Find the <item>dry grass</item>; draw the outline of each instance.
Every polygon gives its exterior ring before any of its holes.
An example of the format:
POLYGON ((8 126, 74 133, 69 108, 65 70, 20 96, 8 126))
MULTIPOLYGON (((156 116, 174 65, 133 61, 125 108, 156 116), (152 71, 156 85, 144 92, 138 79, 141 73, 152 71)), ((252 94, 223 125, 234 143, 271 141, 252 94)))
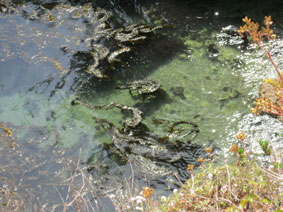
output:
POLYGON ((157 212, 206 211, 204 212, 213 211, 282 211, 283 209, 283 168, 282 163, 275 163, 268 169, 259 165, 253 161, 249 161, 246 157, 229 165, 227 164, 218 166, 211 162, 202 166, 197 173, 193 173, 191 178, 184 184, 180 190, 168 198, 164 201, 160 201, 158 208, 151 207, 148 211, 157 212))
MULTIPOLYGON (((56 205, 56 208, 60 208, 60 211, 65 212, 70 211, 85 212, 89 212, 104 211, 104 209, 99 207, 99 202, 100 200, 98 196, 94 185, 91 179, 91 177, 80 164, 81 161, 79 156, 75 169, 69 178, 64 182, 67 182, 68 186, 67 192, 65 197, 61 194, 58 188, 54 184, 53 186, 61 200, 62 204, 60 205, 56 205)), ((80 151, 80 157, 81 155, 81 149, 80 151)))

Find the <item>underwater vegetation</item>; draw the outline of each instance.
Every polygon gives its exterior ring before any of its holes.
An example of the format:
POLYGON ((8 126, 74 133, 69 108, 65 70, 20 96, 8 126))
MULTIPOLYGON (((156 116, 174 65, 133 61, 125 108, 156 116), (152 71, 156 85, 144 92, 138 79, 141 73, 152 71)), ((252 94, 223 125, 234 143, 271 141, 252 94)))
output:
MULTIPOLYGON (((113 108, 117 108, 121 110, 121 112, 130 111, 130 118, 122 122, 122 128, 116 127, 111 121, 94 117, 93 118, 105 131, 111 139, 113 143, 107 146, 113 153, 117 155, 125 161, 131 161, 140 164, 143 168, 142 161, 146 162, 148 167, 151 164, 155 164, 162 167, 170 167, 167 174, 172 172, 173 164, 179 164, 175 167, 182 167, 179 173, 183 180, 189 177, 185 170, 186 168, 186 164, 191 163, 197 164, 201 162, 196 160, 201 156, 205 158, 205 150, 200 150, 194 154, 192 150, 202 148, 196 144, 192 144, 191 142, 200 132, 197 124, 189 121, 181 121, 173 122, 168 128, 166 136, 162 137, 158 136, 143 123, 143 112, 135 107, 128 106, 113 102, 106 105, 98 105, 100 106, 91 105, 83 100, 77 98, 70 103, 73 105, 81 104, 91 109, 99 110, 103 109, 108 110, 113 108)), ((156 81, 140 80, 127 85, 118 87, 121 89, 137 90, 140 95, 155 93, 160 86, 156 81)))
MULTIPOLYGON (((94 38, 97 39, 92 41, 96 43, 92 45, 92 51, 89 52, 91 55, 94 61, 92 65, 88 66, 86 72, 92 74, 98 78, 103 78, 108 77, 103 73, 109 68, 105 67, 101 68, 98 67, 106 63, 114 70, 114 62, 122 62, 118 57, 125 53, 129 52, 133 49, 128 46, 142 41, 147 38, 145 35, 153 32, 158 29, 162 28, 161 26, 149 27, 144 25, 140 25, 134 24, 135 25, 130 25, 124 28, 112 29, 99 29, 100 31, 105 30, 105 35, 101 34, 99 38, 94 38), (113 43, 113 38, 117 44, 117 48, 111 50, 105 45, 97 44, 99 41, 99 39, 103 39, 104 41, 108 40, 113 43)), ((101 25, 104 27, 106 25, 101 25)))
POLYGON ((122 86, 117 86, 116 89, 129 89, 129 94, 133 96, 133 95, 132 91, 136 91, 138 95, 143 95, 143 96, 147 94, 152 94, 156 92, 160 87, 160 84, 157 82, 153 80, 147 79, 143 79, 145 80, 140 80, 132 82, 122 86))

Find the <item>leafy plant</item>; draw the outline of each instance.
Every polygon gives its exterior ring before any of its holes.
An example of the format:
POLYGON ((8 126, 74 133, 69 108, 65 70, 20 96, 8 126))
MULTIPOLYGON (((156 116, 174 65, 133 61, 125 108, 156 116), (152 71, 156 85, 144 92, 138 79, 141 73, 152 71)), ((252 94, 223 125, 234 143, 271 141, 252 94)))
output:
POLYGON ((270 145, 269 146, 269 141, 267 141, 259 140, 259 143, 261 147, 264 152, 265 155, 270 156, 271 154, 271 150, 272 152, 270 145))
POLYGON ((256 162, 251 161, 244 164, 237 161, 229 165, 217 166, 212 163, 208 163, 200 168, 200 171, 196 173, 192 173, 192 177, 183 185, 181 189, 176 192, 169 197, 163 200, 161 200, 157 207, 151 207, 151 212, 166 212, 189 211, 271 211, 282 210, 282 204, 283 199, 282 192, 280 188, 282 181, 282 169, 270 170, 258 166, 256 162))
MULTIPOLYGON (((218 165, 213 161, 206 163, 202 163, 199 171, 194 172, 194 166, 189 164, 187 169, 191 174, 191 178, 182 186, 180 190, 174 190, 173 194, 167 198, 162 197, 158 203, 148 202, 150 205, 146 211, 151 212, 164 212, 195 211, 229 211, 233 212, 262 211, 283 211, 283 204, 282 206, 283 199, 282 186, 283 180, 282 157, 273 163, 273 168, 266 168, 259 166, 257 162, 251 159, 252 153, 245 148, 243 142, 247 136, 243 131, 236 136, 238 143, 234 145, 228 150, 238 157, 238 160, 230 164, 218 165)), ((267 155, 271 153, 271 148, 268 141, 259 141, 263 149, 267 155)), ((210 153, 212 148, 208 148, 210 153)))
POLYGON ((151 204, 150 210, 146 211, 155 212, 201 211, 234 211, 281 211, 283 208, 282 202, 283 202, 282 186, 283 180, 282 176, 283 172, 282 167, 280 168, 267 169, 259 166, 255 161, 247 161, 245 163, 237 161, 231 164, 227 164, 220 166, 215 165, 213 162, 209 162, 201 166, 199 172, 190 171, 192 176, 182 187, 182 188, 176 191, 170 196, 166 198, 161 198, 159 202, 154 204, 149 202, 148 204, 151 204))
POLYGON ((244 38, 248 39, 249 36, 254 43, 259 46, 273 66, 277 73, 279 79, 267 79, 264 81, 272 85, 273 85, 278 101, 275 102, 266 97, 259 98, 254 102, 255 106, 252 110, 253 113, 259 115, 261 111, 279 116, 283 116, 283 101, 282 97, 283 87, 283 76, 276 65, 271 56, 270 51, 264 44, 264 41, 274 40, 276 37, 276 35, 270 27, 273 23, 270 16, 265 16, 264 25, 260 28, 259 24, 253 21, 247 17, 243 18, 244 25, 239 28, 238 33, 244 38))
POLYGON ((256 106, 257 107, 251 108, 252 112, 258 115, 259 115, 260 111, 263 111, 267 113, 279 116, 283 116, 283 105, 282 92, 281 90, 275 94, 279 98, 280 102, 281 103, 275 102, 273 101, 268 98, 264 97, 258 98, 254 103, 256 106))
POLYGON ((265 18, 264 23, 265 27, 261 27, 261 30, 259 30, 259 24, 255 22, 253 22, 250 18, 246 17, 242 19, 245 24, 239 28, 238 32, 242 37, 246 37, 248 35, 252 38, 253 42, 259 46, 272 64, 276 71, 281 81, 283 81, 283 77, 279 70, 277 66, 274 62, 270 54, 270 53, 269 49, 266 49, 263 43, 265 37, 268 41, 270 40, 274 40, 276 37, 276 35, 270 27, 273 23, 272 19, 271 21, 271 16, 265 16, 265 18))

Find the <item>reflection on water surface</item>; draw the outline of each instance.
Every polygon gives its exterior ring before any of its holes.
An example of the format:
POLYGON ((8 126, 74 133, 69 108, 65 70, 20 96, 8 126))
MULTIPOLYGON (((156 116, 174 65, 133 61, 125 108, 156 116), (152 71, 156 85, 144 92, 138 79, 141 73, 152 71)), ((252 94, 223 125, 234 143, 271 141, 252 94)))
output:
MULTIPOLYGON (((105 119, 113 123, 117 128, 121 128, 123 120, 129 116, 118 109, 104 110, 95 110, 80 105, 72 106, 70 102, 78 96, 92 105, 103 105, 114 102, 139 108, 144 114, 143 122, 152 133, 151 136, 164 137, 171 123, 181 121, 194 121, 199 127, 200 133, 182 155, 186 160, 198 166, 197 158, 203 155, 204 147, 212 147, 218 154, 223 155, 237 132, 255 124, 250 122, 249 108, 257 93, 257 84, 269 74, 266 70, 270 65, 251 49, 245 49, 235 31, 240 19, 235 13, 228 16, 216 11, 213 7, 184 2, 177 3, 170 1, 127 4, 111 1, 109 4, 97 1, 97 5, 85 4, 80 5, 65 3, 40 5, 29 2, 0 9, 0 113, 1 121, 14 132, 13 138, 5 137, 1 130, 1 141, 4 145, 1 150, 1 166, 11 168, 4 171, 2 186, 12 186, 11 177, 18 183, 23 176, 28 180, 21 183, 33 192, 39 192, 52 203, 59 204, 58 192, 51 187, 69 177, 69 170, 74 170, 81 150, 82 166, 88 166, 88 171, 97 182, 96 187, 99 196, 104 196, 103 190, 113 192, 112 188, 123 185, 123 178, 132 174, 130 163, 108 149, 112 142, 103 129, 91 118, 105 119), (124 30, 134 24, 144 24, 152 27, 163 25, 163 29, 157 30, 144 41, 126 43, 131 47, 131 51, 121 55, 113 64, 102 62, 101 70, 107 66, 107 78, 100 79, 84 71, 95 63, 94 52, 104 45, 113 51, 125 48, 108 34, 124 30), (147 98, 137 95, 131 96, 128 90, 117 90, 116 87, 145 78, 156 80, 161 86, 161 91, 158 95, 147 98), (13 139, 15 147, 11 148, 9 139, 13 139), (116 182, 109 187, 103 186, 110 182, 116 182), (61 164, 71 164, 68 170, 61 164), (118 6, 112 7, 111 2, 118 6), (52 200, 52 195, 58 197, 52 200)), ((172 173, 178 171, 182 180, 189 176, 184 174, 186 163, 169 163, 165 166, 141 156, 133 165, 135 169, 135 178, 140 181, 140 185, 147 184, 155 188, 158 192, 166 192, 175 187, 176 181, 172 173)), ((66 194, 67 184, 61 184, 62 188, 59 192, 66 194)), ((260 124, 270 121, 269 117, 260 124)), ((256 130, 250 133, 256 136, 256 130)))

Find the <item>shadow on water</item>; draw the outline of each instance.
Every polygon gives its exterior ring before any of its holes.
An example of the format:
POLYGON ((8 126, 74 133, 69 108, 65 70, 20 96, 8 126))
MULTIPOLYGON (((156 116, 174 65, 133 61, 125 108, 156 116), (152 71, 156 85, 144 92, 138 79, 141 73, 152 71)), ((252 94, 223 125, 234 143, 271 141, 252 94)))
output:
POLYGON ((161 88, 152 96, 147 99, 143 99, 143 97, 133 97, 138 101, 135 105, 134 103, 134 107, 139 108, 142 112, 143 110, 144 117, 152 115, 156 111, 163 105, 172 103, 172 100, 166 91, 162 90, 162 88, 161 88))
POLYGON ((145 78, 157 68, 169 62, 171 58, 185 50, 185 46, 181 41, 175 40, 170 40, 167 36, 161 35, 153 35, 147 38, 145 42, 138 43, 133 46, 132 51, 120 56, 121 62, 117 62, 111 67, 106 67, 105 73, 108 77, 105 79, 99 79, 83 72, 87 68, 87 64, 92 64, 93 60, 88 53, 80 52, 75 53, 72 58, 70 68, 72 70, 76 70, 80 76, 79 79, 87 79, 77 85, 77 92, 81 96, 94 96, 102 93, 104 95, 112 91, 118 84, 124 84, 134 80, 137 80, 145 78))
MULTIPOLYGON (((45 19, 45 15, 49 13, 58 6, 59 2, 41 1, 32 1, 34 5, 29 2, 30 8, 25 8, 23 11, 26 21, 30 22, 29 25, 34 25, 39 30, 46 31, 49 42, 54 42, 54 46, 46 47, 34 46, 34 49, 27 51, 32 59, 28 61, 24 58, 25 61, 18 61, 8 62, 6 69, 5 64, 0 68, 8 70, 12 64, 22 68, 26 66, 33 77, 29 81, 25 80, 26 84, 14 82, 8 82, 2 84, 6 93, 20 90, 22 91, 26 90, 40 94, 45 94, 50 98, 54 96, 57 91, 63 90, 69 93, 75 91, 85 93, 90 97, 92 92, 97 93, 107 93, 107 90, 111 91, 116 85, 114 84, 118 81, 124 82, 145 77, 155 68, 165 63, 177 52, 181 52, 183 47, 181 42, 172 40, 163 35, 152 35, 144 42, 132 46, 133 51, 121 56, 121 63, 116 63, 112 68, 108 67, 106 72, 109 77, 105 80, 97 79, 84 72, 88 65, 94 63, 89 53, 90 48, 86 45, 82 49, 89 49, 76 51, 72 53, 69 51, 74 51, 73 46, 61 44, 60 37, 53 34, 52 29, 49 32, 49 27, 45 28, 45 23, 41 26, 36 23, 45 19), (38 60, 46 60, 44 66, 37 66, 30 67, 30 63, 39 62, 35 60, 37 57, 36 48, 42 48, 44 52, 38 54, 38 60), (51 65, 63 72, 63 75, 52 72, 48 63, 52 63, 51 65), (63 59, 58 62, 47 57, 53 54, 63 59), (56 44, 61 46, 60 49, 63 52, 55 52, 58 50, 56 44), (42 80, 42 67, 46 77, 42 80), (33 14, 32 8, 37 12, 33 14), (14 84, 17 86, 10 87, 14 84), (65 67, 69 64, 69 68, 65 67), (46 54, 46 56, 39 55, 46 54)), ((64 34, 66 30, 60 23, 53 23, 56 27, 55 32, 64 34)), ((82 34, 74 33, 70 31, 74 36, 78 36, 81 40, 82 46, 87 38, 82 34)), ((23 57, 26 49, 31 47, 25 44, 23 49, 19 49, 18 57, 23 57)), ((88 25, 89 20, 85 19, 80 30, 86 27, 91 27, 91 24, 88 25)), ((122 24, 117 24, 113 16, 108 24, 113 25, 112 22, 118 27, 122 24)), ((19 76, 28 72, 20 69, 16 75, 19 76)), ((31 36, 32 40, 38 45, 39 38, 31 36)), ((63 17, 62 21, 69 21, 68 19, 63 17)), ((49 15, 51 22, 53 16, 49 15)), ((79 5, 84 5, 81 1, 79 5)), ((111 41, 110 43, 105 45, 111 45, 111 41)), ((60 13, 60 10, 55 12, 60 13)), ((17 71, 17 68, 12 69, 17 71)), ((54 15, 56 21, 56 14, 54 15)))
MULTIPOLYGON (((143 78, 147 75, 149 70, 152 70, 165 63, 178 52, 182 52, 183 48, 182 43, 169 37, 158 38, 143 44, 132 54, 127 54, 123 60, 126 64, 122 65, 117 64, 117 70, 110 71, 110 76, 110 80, 98 80, 90 77, 86 77, 85 84, 80 80, 81 76, 75 78, 74 83, 70 87, 75 90, 81 87, 82 92, 91 97, 90 90, 100 89, 104 92, 106 87, 111 91, 115 86, 115 79, 125 81, 133 79, 143 78), (140 70, 135 70, 141 68, 140 63, 144 63, 145 67, 140 70), (133 57, 135 58, 129 60, 129 58, 133 57)), ((152 4, 156 4, 157 6, 156 15, 163 17, 163 23, 172 24, 178 27, 181 36, 182 32, 187 33, 186 24, 194 25, 191 19, 192 14, 188 15, 187 9, 197 13, 201 12, 207 15, 199 18, 204 19, 213 15, 214 8, 222 9, 224 13, 227 4, 220 5, 225 1, 218 1, 208 4, 207 0, 199 3, 195 1, 179 1, 178 3, 171 1, 156 1, 152 2, 130 1, 117 1, 110 0, 108 1, 97 1, 95 5, 109 10, 118 11, 116 16, 121 18, 125 17, 130 20, 134 16, 133 13, 138 14, 140 20, 147 20, 148 15, 143 12, 143 5, 152 4), (181 27, 180 24, 184 24, 185 27, 181 27), (164 12, 163 16, 160 15, 164 12)), ((84 69, 86 64, 91 63, 91 59, 87 53, 81 52, 76 52, 71 60, 70 70, 76 70, 79 65, 80 69, 84 69)), ((40 1, 31 1, 40 7, 41 5, 50 10, 52 9, 61 2, 40 1)), ((252 3, 250 2, 243 7, 239 6, 245 4, 240 1, 239 5, 235 6, 233 14, 242 14, 245 12, 235 9, 236 7, 245 8, 250 11, 252 3)), ((271 11, 274 7, 277 1, 268 1, 268 7, 262 8, 258 6, 263 13, 268 13, 264 11, 271 11)), ((65 79, 60 80, 56 84, 54 90, 50 92, 50 96, 53 96, 56 91, 65 85, 65 79)), ((91 1, 68 1, 73 5, 82 5, 91 1)), ((42 82, 42 85, 50 85, 53 78, 51 77, 42 82)), ((39 87, 40 82, 34 87, 39 87)))

